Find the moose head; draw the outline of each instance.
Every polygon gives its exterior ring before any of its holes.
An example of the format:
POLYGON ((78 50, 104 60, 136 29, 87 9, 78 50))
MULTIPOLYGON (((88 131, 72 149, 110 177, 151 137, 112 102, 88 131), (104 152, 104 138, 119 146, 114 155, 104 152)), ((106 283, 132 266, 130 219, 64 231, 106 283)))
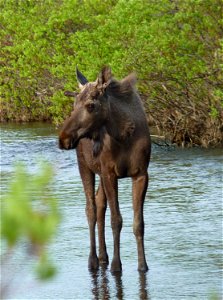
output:
POLYGON ((61 131, 59 135, 59 147, 62 149, 68 150, 76 148, 80 139, 87 137, 96 140, 100 139, 100 135, 102 135, 103 129, 103 125, 105 124, 107 116, 107 109, 108 105, 107 96, 106 90, 111 82, 112 78, 111 69, 108 67, 104 67, 101 71, 98 77, 95 82, 89 82, 83 74, 76 68, 76 74, 80 89, 80 93, 78 93, 67 91, 65 93, 66 96, 75 96, 76 100, 74 104, 74 108, 71 114, 71 116, 66 119, 64 123, 61 131))

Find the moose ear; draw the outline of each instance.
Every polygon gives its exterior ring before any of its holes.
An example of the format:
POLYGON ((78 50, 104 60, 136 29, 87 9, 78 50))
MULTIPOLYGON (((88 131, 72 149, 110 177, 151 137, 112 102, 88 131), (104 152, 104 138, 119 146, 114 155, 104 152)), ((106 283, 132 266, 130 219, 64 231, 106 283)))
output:
POLYGON ((84 75, 79 71, 77 67, 76 68, 76 76, 79 84, 79 88, 82 89, 85 84, 89 82, 88 81, 84 75))
POLYGON ((127 85, 134 87, 137 81, 136 73, 134 72, 132 73, 131 73, 123 79, 122 78, 121 83, 122 85, 126 85, 129 86, 127 85))
POLYGON ((110 84, 112 77, 111 68, 107 66, 103 67, 103 68, 99 74, 98 78, 97 79, 97 84, 98 88, 103 89, 104 89, 110 84))

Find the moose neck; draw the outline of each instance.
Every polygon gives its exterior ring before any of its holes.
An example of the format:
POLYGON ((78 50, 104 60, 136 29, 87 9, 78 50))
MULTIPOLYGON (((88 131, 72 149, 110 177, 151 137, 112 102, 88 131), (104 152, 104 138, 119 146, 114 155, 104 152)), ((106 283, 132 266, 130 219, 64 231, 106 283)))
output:
POLYGON ((113 138, 117 141, 121 142, 122 141, 127 137, 131 136, 135 128, 135 124, 133 119, 130 114, 126 112, 126 110, 124 106, 120 104, 120 101, 113 99, 110 103, 108 111, 108 117, 105 125, 107 133, 113 138))

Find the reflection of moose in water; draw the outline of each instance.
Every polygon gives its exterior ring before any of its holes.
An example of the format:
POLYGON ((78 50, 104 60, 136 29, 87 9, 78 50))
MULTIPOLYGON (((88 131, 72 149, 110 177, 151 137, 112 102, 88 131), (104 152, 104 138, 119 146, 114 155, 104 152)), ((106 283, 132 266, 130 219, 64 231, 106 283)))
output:
MULTIPOLYGON (((112 273, 112 276, 108 273, 106 269, 102 268, 99 270, 94 270, 90 272, 92 281, 91 279, 92 287, 91 289, 92 293, 92 299, 98 300, 99 299, 117 299, 121 300, 126 299, 126 291, 129 296, 128 288, 132 291, 132 287, 128 285, 126 286, 123 285, 122 274, 121 272, 112 273)), ((147 281, 147 273, 141 272, 139 274, 138 282, 136 282, 136 278, 134 276, 134 288, 136 289, 134 292, 138 299, 142 300, 146 300, 150 299, 148 286, 147 281)))
MULTIPOLYGON (((133 201, 134 217, 133 230, 136 237, 138 253, 138 271, 148 271, 144 249, 144 229, 143 206, 148 183, 148 176, 147 172, 150 156, 150 136, 145 114, 139 97, 135 89, 136 80, 135 75, 131 74, 119 82, 112 77, 110 68, 104 67, 95 82, 89 82, 77 69, 77 77, 81 91, 77 96, 73 111, 70 117, 66 119, 59 136, 59 148, 68 150, 76 148, 79 168, 86 196, 86 212, 88 220, 90 233, 89 269, 97 269, 99 264, 108 264, 108 257, 106 249, 104 230, 107 200, 111 211, 111 221, 114 243, 114 253, 110 271, 121 271, 120 248, 120 233, 122 226, 122 217, 119 209, 118 196, 118 178, 131 177, 133 185, 133 201), (98 227, 99 243, 99 260, 96 251, 95 230, 96 222, 98 227), (95 174, 100 175, 100 183, 95 197, 95 174)), ((68 96, 76 94, 71 92, 65 92, 68 96)))

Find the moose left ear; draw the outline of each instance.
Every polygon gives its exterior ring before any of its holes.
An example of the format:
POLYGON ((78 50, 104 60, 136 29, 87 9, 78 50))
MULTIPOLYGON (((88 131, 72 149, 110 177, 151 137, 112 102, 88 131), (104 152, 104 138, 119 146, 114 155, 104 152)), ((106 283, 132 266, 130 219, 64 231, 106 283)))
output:
POLYGON ((99 74, 98 78, 97 79, 97 86, 98 88, 103 90, 110 84, 112 77, 111 68, 107 66, 103 67, 103 68, 99 74))

